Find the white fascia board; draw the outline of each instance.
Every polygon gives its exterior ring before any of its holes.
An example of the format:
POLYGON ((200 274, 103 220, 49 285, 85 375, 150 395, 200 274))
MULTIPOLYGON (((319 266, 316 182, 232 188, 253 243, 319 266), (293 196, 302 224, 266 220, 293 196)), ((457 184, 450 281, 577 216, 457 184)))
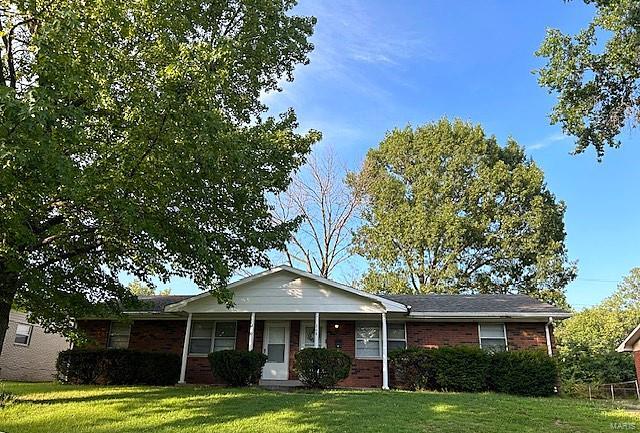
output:
POLYGON ((640 325, 638 325, 625 339, 616 349, 617 352, 629 352, 633 351, 633 348, 636 342, 640 340, 640 325))
POLYGON ((481 318, 485 319, 490 318, 502 319, 507 318, 524 318, 547 319, 552 316, 555 319, 563 319, 571 317, 571 313, 549 313, 545 312, 535 313, 511 312, 417 312, 411 311, 408 317, 423 318, 446 318, 459 319, 466 318, 470 319, 477 318, 481 318))

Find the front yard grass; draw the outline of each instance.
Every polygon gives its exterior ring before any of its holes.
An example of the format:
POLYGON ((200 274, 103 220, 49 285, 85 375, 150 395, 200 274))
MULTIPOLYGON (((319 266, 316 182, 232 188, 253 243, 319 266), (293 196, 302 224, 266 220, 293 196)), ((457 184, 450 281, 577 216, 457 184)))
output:
POLYGON ((0 382, 0 391, 13 393, 17 397, 0 410, 0 431, 8 433, 45 433, 188 432, 199 433, 254 432, 258 433, 283 432, 393 432, 471 432, 475 433, 530 432, 601 432, 625 430, 640 430, 640 414, 605 404, 561 398, 525 398, 487 393, 479 394, 387 391, 329 391, 323 392, 303 391, 288 393, 273 392, 255 389, 229 389, 209 387, 140 387, 72 386, 49 383, 44 384, 0 382))

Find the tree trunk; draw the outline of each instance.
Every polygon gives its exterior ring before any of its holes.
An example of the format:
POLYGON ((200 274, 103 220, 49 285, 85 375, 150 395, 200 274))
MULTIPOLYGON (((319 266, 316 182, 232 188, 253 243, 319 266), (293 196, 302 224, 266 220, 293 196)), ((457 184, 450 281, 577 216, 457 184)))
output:
POLYGON ((2 353, 2 349, 8 327, 10 311, 18 288, 18 277, 16 273, 8 270, 5 264, 0 259, 0 356, 2 353))

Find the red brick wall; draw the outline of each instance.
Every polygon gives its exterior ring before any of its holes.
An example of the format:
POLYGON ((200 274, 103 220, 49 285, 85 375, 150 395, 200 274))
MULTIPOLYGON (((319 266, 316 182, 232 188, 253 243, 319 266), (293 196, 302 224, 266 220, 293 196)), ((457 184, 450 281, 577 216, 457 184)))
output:
POLYGON ((535 323, 510 322, 506 324, 507 338, 508 346, 510 350, 526 349, 536 347, 541 347, 546 348, 546 339, 545 322, 535 323))
POLYGON ((638 383, 640 383, 640 350, 634 352, 634 358, 635 362, 636 372, 638 383))
POLYGON ((83 332, 89 340, 87 344, 83 347, 98 348, 106 348, 108 341, 110 325, 110 320, 80 320, 77 324, 78 329, 83 332))
POLYGON ((407 344, 410 347, 417 347, 432 348, 444 346, 469 345, 479 345, 478 324, 471 322, 406 322, 407 344))
POLYGON ((355 321, 327 321, 327 348, 336 348, 340 344, 340 349, 352 358, 352 367, 350 375, 343 381, 339 383, 340 386, 364 388, 375 387, 381 387, 382 383, 382 360, 358 359, 355 358, 355 321), (335 326, 336 324, 340 326, 336 330, 335 326))
POLYGON ((186 320, 137 320, 132 323, 129 345, 128 349, 151 352, 167 352, 181 355, 183 350, 184 339, 186 327, 186 320))

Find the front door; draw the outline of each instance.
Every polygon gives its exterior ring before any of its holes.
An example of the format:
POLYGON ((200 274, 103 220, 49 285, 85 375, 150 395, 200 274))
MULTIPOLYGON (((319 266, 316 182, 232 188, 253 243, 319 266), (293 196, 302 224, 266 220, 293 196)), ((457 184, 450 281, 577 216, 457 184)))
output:
POLYGON ((266 321, 264 329, 264 334, 263 353, 267 355, 268 359, 263 369, 262 378, 273 380, 288 380, 288 374, 289 333, 289 322, 275 322, 266 321))

